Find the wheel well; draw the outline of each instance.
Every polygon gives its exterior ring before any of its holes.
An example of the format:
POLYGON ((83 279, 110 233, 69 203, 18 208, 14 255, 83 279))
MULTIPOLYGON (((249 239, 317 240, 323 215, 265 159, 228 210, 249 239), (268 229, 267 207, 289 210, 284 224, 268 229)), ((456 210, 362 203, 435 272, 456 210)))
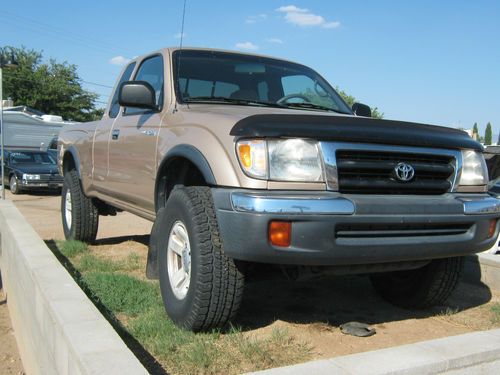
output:
POLYGON ((156 197, 155 202, 156 212, 161 208, 165 206, 167 200, 176 185, 189 186, 209 186, 199 168, 192 162, 188 159, 183 157, 173 157, 164 163, 159 171, 156 186, 156 197))
POLYGON ((70 152, 66 152, 63 158, 63 173, 65 174, 69 171, 76 169, 76 164, 73 156, 70 152))

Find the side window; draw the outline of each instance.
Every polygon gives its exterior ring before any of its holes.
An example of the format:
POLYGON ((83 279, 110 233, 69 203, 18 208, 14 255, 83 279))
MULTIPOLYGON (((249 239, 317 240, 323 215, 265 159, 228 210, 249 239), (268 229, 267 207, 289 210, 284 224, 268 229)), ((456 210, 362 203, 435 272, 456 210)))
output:
MULTIPOLYGON (((138 69, 136 76, 134 77, 134 81, 145 81, 149 83, 153 88, 155 92, 156 98, 156 104, 161 109, 163 102, 164 71, 163 68, 163 59, 161 55, 157 55, 144 60, 141 64, 138 69)), ((144 112, 144 109, 132 108, 126 108, 126 113, 131 114, 144 112)))
POLYGON ((118 102, 118 90, 121 84, 126 81, 130 80, 131 76, 136 64, 134 61, 133 63, 129 64, 123 73, 116 87, 110 106, 109 115, 111 118, 115 118, 118 114, 119 112, 120 106, 118 102))

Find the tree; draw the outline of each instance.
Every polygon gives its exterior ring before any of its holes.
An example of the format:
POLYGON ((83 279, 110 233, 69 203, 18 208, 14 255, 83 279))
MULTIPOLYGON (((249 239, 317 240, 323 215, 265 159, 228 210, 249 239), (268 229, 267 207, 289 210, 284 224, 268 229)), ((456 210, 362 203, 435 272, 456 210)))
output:
POLYGON ((58 63, 54 58, 45 63, 42 62, 42 52, 22 48, 13 48, 18 65, 16 69, 4 69, 4 97, 12 98, 15 104, 28 106, 47 114, 61 115, 65 120, 78 121, 90 121, 102 117, 103 110, 96 108, 97 94, 83 89, 76 65, 66 63, 58 63))
POLYGON ((478 127, 477 123, 474 123, 473 130, 472 134, 474 139, 479 140, 478 131, 478 127))
POLYGON ((486 126, 484 142, 485 145, 491 145, 492 141, 492 128, 490 123, 488 122, 487 126, 486 126))
MULTIPOLYGON (((345 102, 351 107, 356 102, 357 102, 356 98, 348 94, 344 91, 336 87, 336 90, 345 102)), ((384 117, 384 113, 380 112, 377 107, 373 107, 375 108, 372 108, 372 117, 374 118, 381 119, 384 117)))
POLYGON ((500 132, 499 132, 497 141, 497 145, 500 145, 500 132))

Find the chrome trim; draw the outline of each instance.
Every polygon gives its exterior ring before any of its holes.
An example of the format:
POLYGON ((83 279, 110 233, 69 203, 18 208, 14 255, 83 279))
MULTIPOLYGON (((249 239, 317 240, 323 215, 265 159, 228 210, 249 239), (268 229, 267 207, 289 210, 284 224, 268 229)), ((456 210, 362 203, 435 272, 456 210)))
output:
POLYGON ((321 157, 323 161, 323 168, 325 176, 325 181, 327 185, 327 190, 334 191, 339 191, 338 178, 337 164, 336 157, 336 146, 340 145, 330 142, 319 142, 319 148, 321 157))
POLYGON ((478 198, 456 198, 463 202, 464 208, 464 214, 467 215, 495 214, 500 213, 500 199, 492 197, 482 197, 478 198))
POLYGON ((360 143, 328 142, 320 142, 319 144, 321 153, 323 160, 327 186, 327 190, 334 191, 338 191, 338 175, 336 155, 336 150, 349 150, 372 151, 388 152, 409 153, 449 156, 454 158, 453 164, 455 171, 449 179, 452 185, 450 192, 456 192, 460 179, 462 168, 462 154, 460 150, 439 149, 433 148, 404 146, 360 143))
POLYGON ((231 200, 232 206, 235 211, 251 213, 266 213, 289 214, 315 214, 352 215, 355 211, 355 206, 353 202, 345 198, 338 197, 308 196, 293 195, 273 196, 235 192, 231 194, 231 200))

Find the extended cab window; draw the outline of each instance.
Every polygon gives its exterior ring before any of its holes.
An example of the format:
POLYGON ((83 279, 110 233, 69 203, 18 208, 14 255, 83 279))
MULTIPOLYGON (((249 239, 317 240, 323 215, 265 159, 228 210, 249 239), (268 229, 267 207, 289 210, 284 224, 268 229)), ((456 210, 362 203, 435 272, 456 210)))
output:
MULTIPOLYGON (((143 61, 139 67, 136 76, 134 77, 134 81, 145 81, 149 83, 153 88, 155 92, 157 106, 160 108, 163 106, 164 78, 163 59, 161 55, 156 55, 143 61)), ((130 114, 141 113, 146 110, 134 108, 126 108, 125 114, 130 114)))
POLYGON ((118 115, 120 108, 120 106, 118 102, 118 90, 121 84, 126 81, 130 80, 131 76, 136 64, 134 61, 133 63, 129 64, 123 73, 116 87, 110 107, 109 114, 110 118, 114 118, 118 115))

